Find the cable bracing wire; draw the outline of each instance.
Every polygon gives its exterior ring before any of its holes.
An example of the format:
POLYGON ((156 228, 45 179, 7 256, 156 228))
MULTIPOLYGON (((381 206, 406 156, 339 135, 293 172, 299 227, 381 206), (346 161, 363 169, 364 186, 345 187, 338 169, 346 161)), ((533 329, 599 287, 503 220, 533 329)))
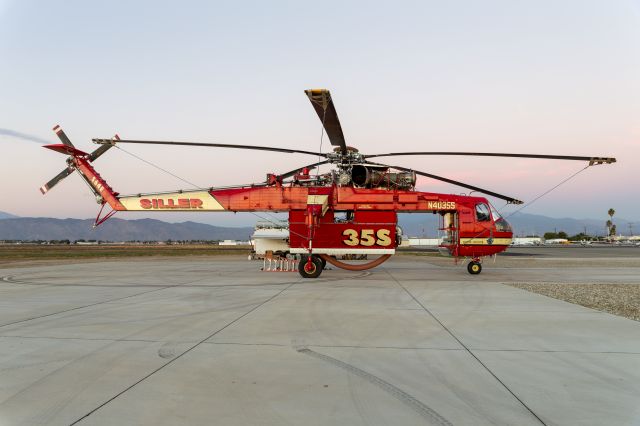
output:
POLYGON ((590 164, 574 173, 557 184, 551 188, 539 195, 532 200, 524 204, 519 208, 505 216, 505 219, 519 212, 525 208, 528 207, 541 198, 546 195, 553 191, 565 183, 576 177, 576 176, 584 171, 592 165, 590 164))
POLYGON ((197 189, 203 188, 199 186, 178 176, 175 174, 155 164, 138 156, 138 155, 132 153, 124 149, 117 145, 113 145, 117 148, 131 156, 145 163, 178 179, 192 186, 197 189))

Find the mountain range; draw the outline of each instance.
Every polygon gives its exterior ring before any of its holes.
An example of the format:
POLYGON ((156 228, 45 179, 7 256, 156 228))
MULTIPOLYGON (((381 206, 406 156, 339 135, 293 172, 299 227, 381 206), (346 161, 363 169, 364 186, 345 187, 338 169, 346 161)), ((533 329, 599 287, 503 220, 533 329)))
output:
MULTIPOLYGON (((127 241, 137 240, 143 241, 186 240, 248 240, 253 232, 253 227, 222 227, 189 221, 180 223, 169 223, 153 219, 144 219, 128 220, 113 218, 96 228, 92 227, 93 219, 65 219, 20 217, 0 211, 0 240, 80 240, 127 241)), ((506 218, 513 226, 515 236, 532 235, 541 235, 550 231, 564 231, 571 236, 585 231, 592 235, 604 235, 607 217, 601 220, 591 219, 555 218, 540 215, 517 213, 506 218)), ((436 214, 421 213, 419 214, 399 214, 399 223, 406 236, 438 236, 438 221, 440 216, 436 214)), ((619 232, 627 236, 633 228, 629 228, 629 220, 613 218, 619 232)))
MULTIPOLYGON (((542 235, 547 232, 558 232, 563 231, 570 235, 575 235, 581 232, 585 232, 590 235, 606 235, 605 223, 610 218, 606 216, 602 219, 553 218, 542 215, 519 213, 504 217, 512 226, 515 236, 542 235)), ((399 223, 405 235, 412 236, 437 236, 438 221, 440 216, 436 214, 399 214, 399 223)), ((640 222, 635 222, 638 225, 634 227, 634 222, 620 218, 614 216, 613 223, 616 224, 617 234, 629 235, 631 228, 637 235, 640 231, 640 222)))
POLYGON ((19 217, 5 212, 0 211, 0 219, 7 219, 12 218, 16 218, 19 217))
POLYGON ((219 227, 190 221, 181 223, 169 223, 153 219, 126 220, 113 217, 98 227, 93 228, 94 220, 41 218, 8 218, 0 220, 0 240, 72 240, 135 241, 198 240, 248 240, 253 232, 253 227, 219 227))

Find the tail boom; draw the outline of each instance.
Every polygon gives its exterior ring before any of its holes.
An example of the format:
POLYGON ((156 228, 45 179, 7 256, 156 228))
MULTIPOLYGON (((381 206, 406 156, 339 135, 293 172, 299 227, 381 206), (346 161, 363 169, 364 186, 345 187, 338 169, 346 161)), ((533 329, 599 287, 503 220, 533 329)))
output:
POLYGON ((129 196, 118 198, 119 203, 123 206, 123 210, 132 211, 187 211, 191 212, 216 211, 224 211, 226 210, 210 192, 201 190, 193 191, 182 191, 170 193, 154 194, 141 194, 134 196, 129 196))
POLYGON ((92 189, 97 199, 100 204, 108 203, 113 210, 120 211, 127 210, 123 204, 118 200, 118 193, 115 192, 91 165, 86 158, 78 156, 73 156, 73 163, 80 174, 92 189))

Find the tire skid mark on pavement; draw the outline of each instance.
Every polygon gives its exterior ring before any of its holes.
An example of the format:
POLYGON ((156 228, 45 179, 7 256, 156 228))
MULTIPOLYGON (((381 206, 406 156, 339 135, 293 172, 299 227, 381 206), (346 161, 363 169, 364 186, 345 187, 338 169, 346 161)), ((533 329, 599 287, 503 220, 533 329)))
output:
POLYGON ((342 369, 380 388, 412 409, 429 421, 442 426, 452 426, 452 423, 437 412, 416 398, 390 383, 378 377, 359 368, 324 354, 319 353, 308 348, 303 348, 296 349, 298 353, 308 355, 326 362, 342 369))

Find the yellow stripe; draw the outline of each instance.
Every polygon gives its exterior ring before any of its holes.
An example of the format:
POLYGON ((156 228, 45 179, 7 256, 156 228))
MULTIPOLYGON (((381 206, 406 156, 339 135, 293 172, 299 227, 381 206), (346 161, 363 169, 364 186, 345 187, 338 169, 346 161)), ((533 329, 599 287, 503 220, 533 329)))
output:
POLYGON ((185 191, 181 193, 145 194, 139 196, 118 198, 119 200, 128 211, 225 211, 224 207, 210 194, 206 191, 185 191))
POLYGON ((491 239, 491 243, 489 243, 490 238, 460 238, 460 245, 510 245, 513 240, 510 238, 495 238, 491 239))

